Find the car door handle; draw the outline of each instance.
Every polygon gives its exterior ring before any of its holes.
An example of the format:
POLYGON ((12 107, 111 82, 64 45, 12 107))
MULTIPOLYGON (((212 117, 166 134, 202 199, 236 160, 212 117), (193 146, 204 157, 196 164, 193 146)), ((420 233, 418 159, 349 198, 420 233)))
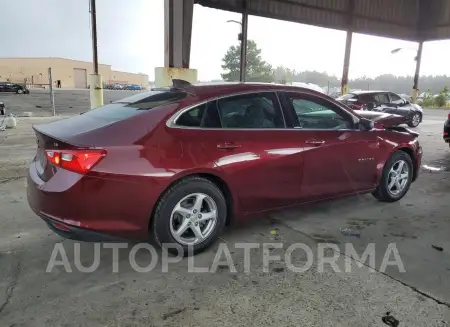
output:
POLYGON ((218 149, 229 150, 240 148, 241 146, 242 145, 231 142, 226 142, 218 144, 217 143, 217 147, 218 149))
POLYGON ((310 145, 317 146, 323 145, 326 142, 322 140, 310 139, 309 141, 308 139, 305 143, 310 145))

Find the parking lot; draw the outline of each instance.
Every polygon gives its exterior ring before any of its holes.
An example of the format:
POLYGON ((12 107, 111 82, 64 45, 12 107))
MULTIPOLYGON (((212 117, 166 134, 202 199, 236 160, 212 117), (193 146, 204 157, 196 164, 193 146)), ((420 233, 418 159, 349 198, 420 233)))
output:
MULTIPOLYGON (((101 249, 99 268, 89 273, 76 270, 75 250, 78 243, 57 237, 27 206, 25 178, 28 164, 35 152, 35 139, 31 126, 81 112, 89 107, 89 92, 83 91, 57 90, 56 98, 58 118, 51 117, 51 107, 45 91, 32 92, 30 96, 6 95, 0 98, 15 115, 31 110, 36 118, 19 118, 17 128, 0 132, 0 209, 0 326, 269 326, 383 326, 382 317, 389 311, 400 322, 400 326, 450 326, 450 149, 442 140, 442 127, 447 115, 447 110, 425 110, 424 121, 417 129, 424 151, 423 165, 418 181, 414 183, 406 197, 399 202, 390 204, 377 202, 371 195, 359 196, 259 217, 230 229, 213 248, 193 258, 195 267, 210 267, 220 243, 228 244, 237 272, 232 272, 220 265, 215 273, 188 272, 191 263, 187 258, 170 265, 168 272, 163 272, 160 260, 152 271, 144 273, 135 271, 129 264, 130 248, 121 250, 117 270, 113 271, 114 258, 111 249, 101 249), (321 273, 315 260, 310 270, 301 273, 288 270, 284 261, 269 264, 269 271, 264 271, 262 247, 251 253, 251 272, 244 272, 244 251, 233 248, 236 243, 272 243, 283 242, 283 249, 269 248, 273 255, 282 254, 292 243, 303 243, 316 250, 319 243, 335 244, 339 250, 328 255, 339 254, 338 266, 342 268, 347 258, 343 255, 346 244, 352 244, 360 256, 371 242, 377 247, 373 272, 367 265, 358 268, 354 257, 351 272, 335 272, 328 265, 321 273), (45 272, 56 243, 62 244, 73 272, 66 272, 63 266, 57 266, 50 272, 45 272), (406 272, 399 272, 396 265, 380 271, 383 258, 389 244, 395 244, 406 272), (352 230, 351 236, 342 230, 352 230)), ((81 243, 81 265, 90 266, 94 259, 94 244, 81 243)), ((131 91, 105 91, 105 103, 136 93, 131 91)), ((135 257, 141 266, 148 265, 151 258, 148 252, 142 251, 135 257)), ((304 253, 298 250, 292 257, 300 265, 306 261, 304 253)))
MULTIPOLYGON (((51 102, 51 98, 49 89, 31 89, 30 94, 20 95, 9 93, 0 94, 0 102, 4 102, 9 112, 17 116, 21 116, 25 112, 31 112, 33 116, 51 116, 53 111, 51 102)), ((54 89, 55 103, 55 110, 57 115, 67 115, 78 114, 90 108, 90 99, 89 90, 78 90, 58 89, 54 89)), ((118 91, 104 89, 104 102, 105 104, 130 96, 139 92, 139 91, 122 90, 118 91)))

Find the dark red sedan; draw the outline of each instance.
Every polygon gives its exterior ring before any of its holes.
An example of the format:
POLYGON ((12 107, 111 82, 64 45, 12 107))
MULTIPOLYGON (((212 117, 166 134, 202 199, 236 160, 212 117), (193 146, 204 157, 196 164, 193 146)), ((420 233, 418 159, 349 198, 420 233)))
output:
POLYGON ((37 153, 29 168, 28 187, 28 201, 34 212, 47 222, 50 228, 64 237, 89 241, 102 241, 122 239, 147 240, 154 238, 160 245, 168 243, 177 244, 186 251, 191 245, 196 253, 210 246, 230 221, 266 211, 354 194, 371 193, 381 201, 393 202, 402 198, 418 175, 422 154, 417 133, 401 127, 389 127, 389 121, 399 118, 389 114, 371 115, 369 120, 328 96, 308 89, 273 84, 248 84, 192 85, 184 83, 182 87, 160 89, 138 94, 71 118, 34 127, 37 138, 37 153))

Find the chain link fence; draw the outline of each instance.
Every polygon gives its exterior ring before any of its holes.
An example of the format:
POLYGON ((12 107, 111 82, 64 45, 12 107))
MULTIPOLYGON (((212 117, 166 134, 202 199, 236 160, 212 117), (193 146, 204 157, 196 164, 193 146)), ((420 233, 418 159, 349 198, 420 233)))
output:
MULTIPOLYGON (((13 89, 9 92, 0 92, 0 102, 3 102, 6 109, 6 114, 10 113, 16 116, 67 116, 79 114, 90 109, 90 96, 89 89, 73 89, 61 88, 61 84, 57 80, 53 79, 49 71, 48 75, 42 73, 26 77, 19 72, 11 72, 6 76, 0 76, 0 83, 9 85, 16 88, 19 86, 27 89, 30 93, 18 94, 13 89)), ((129 96, 141 91, 118 89, 107 89, 105 86, 104 93, 104 103, 106 104, 129 96)))

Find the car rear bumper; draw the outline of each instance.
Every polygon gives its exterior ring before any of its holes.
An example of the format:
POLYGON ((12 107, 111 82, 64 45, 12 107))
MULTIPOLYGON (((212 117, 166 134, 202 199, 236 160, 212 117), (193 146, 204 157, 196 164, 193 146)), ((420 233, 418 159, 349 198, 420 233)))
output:
POLYGON ((60 222, 42 214, 38 215, 45 221, 50 229, 57 234, 64 238, 78 241, 89 242, 127 242, 127 240, 122 238, 113 236, 99 232, 93 231, 88 229, 80 228, 68 225, 60 222))
POLYGON ((81 175, 60 169, 49 181, 44 182, 37 173, 35 160, 29 167, 27 186, 27 198, 30 208, 49 225, 52 230, 64 237, 77 240, 108 241, 123 239, 140 241, 148 239, 149 222, 152 209, 160 194, 158 189, 149 190, 148 184, 152 187, 152 183, 143 183, 129 182, 81 175))

